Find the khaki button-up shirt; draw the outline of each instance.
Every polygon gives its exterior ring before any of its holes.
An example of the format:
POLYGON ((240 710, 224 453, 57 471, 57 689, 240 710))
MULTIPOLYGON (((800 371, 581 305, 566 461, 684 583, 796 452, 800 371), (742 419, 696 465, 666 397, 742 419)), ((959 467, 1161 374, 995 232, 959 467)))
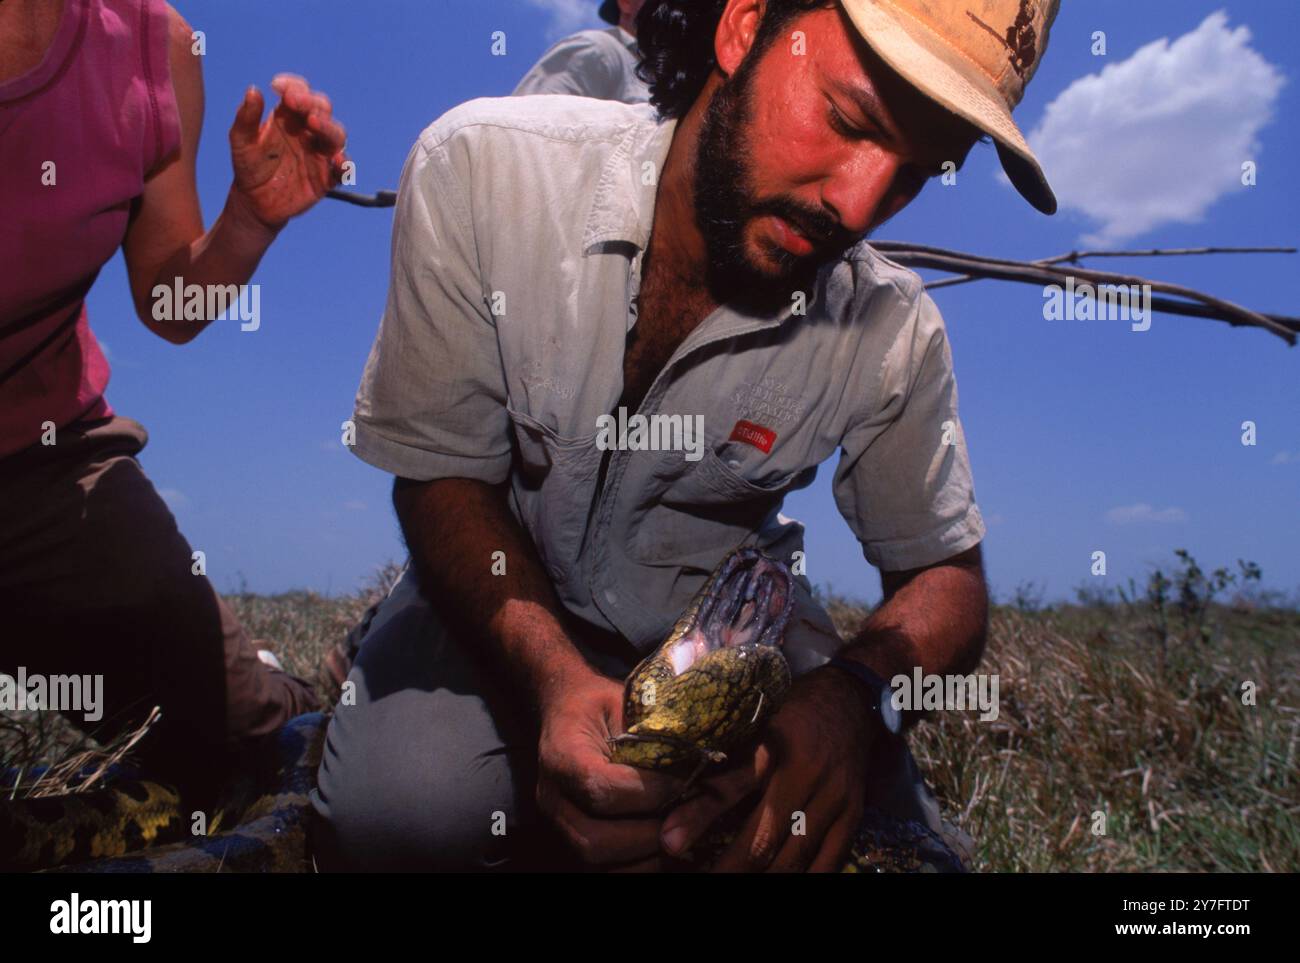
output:
MULTIPOLYGON (((863 242, 821 270, 805 304, 762 317, 721 305, 690 333, 652 384, 637 414, 675 416, 704 430, 696 450, 603 450, 602 423, 619 404, 625 339, 634 322, 642 256, 650 238, 658 179, 677 124, 657 121, 653 108, 571 97, 540 97, 473 100, 452 110, 423 132, 403 168, 395 219, 389 297, 356 399, 356 455, 387 472, 418 480, 455 477, 510 483, 514 512, 535 543, 565 607, 595 625, 617 631, 643 651, 657 644, 721 558, 739 545, 753 545, 798 566, 804 528, 779 513, 786 492, 811 484, 818 466, 839 450, 833 486, 836 503, 871 563, 888 571, 937 563, 979 543, 985 530, 974 497, 948 343, 940 314, 914 274, 886 260, 863 242)), ((796 614, 785 648, 796 673, 821 663, 842 644, 801 576, 796 614)))

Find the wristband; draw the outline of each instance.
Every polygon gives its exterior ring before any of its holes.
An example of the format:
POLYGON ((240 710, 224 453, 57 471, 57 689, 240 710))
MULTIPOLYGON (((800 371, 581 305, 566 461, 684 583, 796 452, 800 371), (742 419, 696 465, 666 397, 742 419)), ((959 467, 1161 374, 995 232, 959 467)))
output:
POLYGON ((893 705, 890 688, 884 679, 858 661, 841 657, 836 657, 829 660, 828 665, 841 670, 849 674, 870 692, 872 710, 878 717, 887 732, 896 736, 902 732, 902 717, 900 711, 893 705))

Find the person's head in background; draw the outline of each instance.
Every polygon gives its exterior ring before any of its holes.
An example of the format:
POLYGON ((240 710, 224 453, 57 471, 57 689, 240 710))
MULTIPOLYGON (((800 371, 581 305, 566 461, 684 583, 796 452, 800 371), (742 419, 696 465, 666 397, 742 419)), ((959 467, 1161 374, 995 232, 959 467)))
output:
MULTIPOLYGON (((642 73, 662 116, 680 119, 678 133, 697 138, 692 177, 696 225, 703 241, 709 288, 733 299, 738 291, 760 306, 785 302, 815 277, 816 272, 906 206, 950 162, 957 168, 986 131, 936 102, 903 77, 876 52, 840 2, 832 0, 646 0, 637 21, 642 73)), ((1033 4, 1043 45, 1056 0, 1019 0, 1021 14, 1033 4)), ((929 3, 946 9, 959 36, 979 29, 962 12, 968 3, 929 3)), ((1037 63, 1017 66, 1019 88, 1009 95, 989 87, 1010 123, 1008 100, 1016 100, 1037 63)), ((1017 0, 992 0, 993 15, 1017 18, 1017 0)), ((1014 182, 1026 193, 1024 172, 1006 164, 1014 182)), ((1030 198, 1041 210, 1049 206, 1050 190, 1041 182, 1047 197, 1030 198)), ((985 58, 996 67, 1007 57, 995 49, 985 58)), ((878 8, 877 0, 845 0, 855 6, 878 8)), ((1038 57, 1031 27, 1029 56, 1038 57)))
POLYGON ((603 0, 599 13, 602 19, 614 26, 619 26, 634 36, 636 35, 636 18, 646 0, 603 0))

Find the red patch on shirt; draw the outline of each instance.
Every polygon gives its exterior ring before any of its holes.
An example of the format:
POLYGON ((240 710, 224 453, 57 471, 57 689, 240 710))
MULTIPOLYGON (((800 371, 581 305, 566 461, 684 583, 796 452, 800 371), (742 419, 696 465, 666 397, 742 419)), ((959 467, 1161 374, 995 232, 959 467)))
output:
POLYGON ((765 453, 769 453, 777 437, 777 433, 770 429, 744 420, 739 420, 735 425, 728 440, 741 442, 752 445, 765 453))

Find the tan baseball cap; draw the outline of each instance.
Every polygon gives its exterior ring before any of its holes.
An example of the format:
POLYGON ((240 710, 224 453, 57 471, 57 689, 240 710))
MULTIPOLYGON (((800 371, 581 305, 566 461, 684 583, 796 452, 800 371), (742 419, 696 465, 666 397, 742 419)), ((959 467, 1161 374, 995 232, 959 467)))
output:
POLYGON ((1005 173, 1020 193, 1038 210, 1053 215, 1058 205, 1039 163, 1011 115, 1046 50, 1050 29, 1059 9, 1059 0, 841 0, 846 12, 868 44, 893 70, 935 102, 993 138, 1005 173))

